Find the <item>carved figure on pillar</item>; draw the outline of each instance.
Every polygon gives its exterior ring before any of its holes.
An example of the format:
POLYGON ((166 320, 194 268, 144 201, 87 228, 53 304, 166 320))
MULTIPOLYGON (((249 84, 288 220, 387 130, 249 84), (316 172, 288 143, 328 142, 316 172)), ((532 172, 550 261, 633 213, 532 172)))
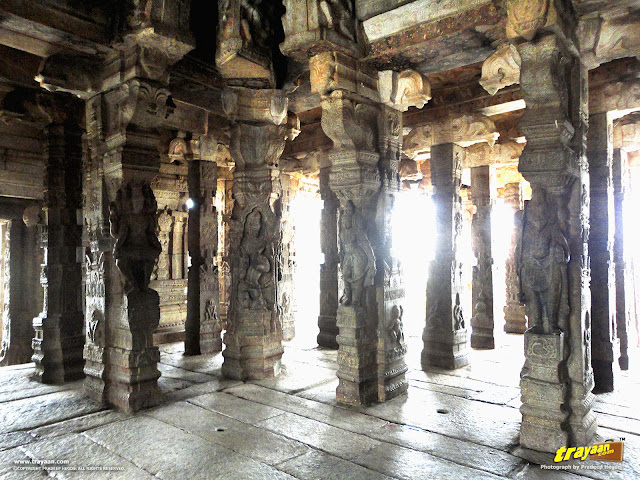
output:
POLYGON ((341 211, 339 241, 340 239, 340 259, 341 269, 344 285, 344 292, 340 299, 340 304, 358 306, 364 305, 363 298, 365 288, 373 285, 376 271, 375 258, 371 244, 363 227, 360 216, 355 211, 353 201, 348 201, 341 211))
POLYGON ((148 290, 151 274, 156 261, 162 249, 156 233, 157 223, 156 219, 157 203, 149 183, 130 182, 118 191, 116 199, 110 206, 110 233, 116 239, 114 254, 117 266, 125 278, 125 293, 131 293, 134 289, 148 290))
POLYGON ((246 216, 244 232, 240 245, 240 267, 238 293, 239 307, 249 309, 258 309, 265 308, 270 311, 274 310, 275 291, 274 278, 274 250, 273 243, 269 241, 267 234, 271 229, 267 225, 263 225, 265 221, 260 210, 256 207, 246 216))
POLYGON ((543 188, 534 189, 532 199, 525 204, 522 232, 520 243, 520 251, 517 257, 519 264, 518 270, 520 278, 522 299, 526 305, 530 328, 537 333, 552 333, 565 326, 568 313, 568 298, 567 267, 570 257, 568 242, 562 220, 563 208, 559 205, 554 205, 543 188))

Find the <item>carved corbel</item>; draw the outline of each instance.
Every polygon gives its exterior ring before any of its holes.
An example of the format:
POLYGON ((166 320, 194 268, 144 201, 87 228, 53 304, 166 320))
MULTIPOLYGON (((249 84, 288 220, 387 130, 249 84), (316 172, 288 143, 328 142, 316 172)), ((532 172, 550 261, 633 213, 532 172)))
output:
POLYGON ((389 106, 405 112, 411 105, 421 109, 431 98, 431 88, 428 79, 423 75, 413 70, 405 70, 399 73, 390 70, 378 72, 378 88, 381 102, 389 106))
POLYGON ((613 145, 616 149, 621 148, 627 151, 635 151, 640 150, 640 115, 636 114, 634 114, 624 117, 614 122, 613 135, 613 145))
POLYGON ((509 141, 502 144, 496 144, 491 146, 487 143, 480 143, 468 147, 465 153, 465 159, 464 168, 476 167, 486 165, 516 165, 525 145, 513 141, 509 141))
POLYGON ((512 39, 521 37, 530 42, 539 30, 555 22, 557 14, 552 1, 548 0, 506 0, 507 16, 507 24, 506 28, 507 38, 512 39))
POLYGON ((344 90, 355 93, 376 102, 380 100, 377 86, 378 78, 377 72, 370 66, 353 58, 338 52, 328 51, 313 56, 309 59, 311 92, 323 95, 327 95, 336 90, 344 90))
MULTIPOLYGON (((463 147, 467 147, 477 143, 487 142, 492 147, 499 136, 493 121, 484 115, 474 114, 472 115, 465 115, 458 117, 454 117, 451 121, 451 142, 463 147)), ((442 140, 437 143, 444 143, 442 140)))
POLYGON ((413 128, 409 134, 404 137, 403 144, 403 150, 408 157, 414 159, 420 155, 424 155, 429 152, 434 141, 433 128, 431 124, 429 124, 419 127, 413 128))
POLYGON ((101 73, 102 69, 102 63, 98 58, 78 55, 59 54, 55 54, 43 60, 38 75, 34 78, 44 89, 51 91, 61 91, 70 93, 84 99, 90 98, 100 91, 102 87, 101 73))
POLYGON ((593 51, 599 65, 618 58, 640 56, 640 20, 630 20, 631 17, 626 16, 622 18, 604 21, 600 26, 593 51))
POLYGON ((590 92, 589 105, 589 110, 590 114, 634 109, 640 107, 640 80, 635 79, 625 82, 619 82, 606 85, 604 88, 598 89, 594 92, 590 92))
POLYGON ((521 59, 519 54, 515 46, 511 44, 504 44, 485 60, 482 67, 482 76, 479 82, 486 91, 492 95, 504 87, 519 83, 521 59))
POLYGON ((257 125, 245 123, 239 123, 234 127, 231 139, 230 151, 235 163, 237 171, 257 169, 266 165, 273 168, 278 167, 278 161, 284 149, 285 143, 286 127, 283 125, 257 125), (251 138, 251 142, 246 140, 251 138))
POLYGON ((253 89, 237 87, 231 87, 224 90, 221 97, 223 110, 228 118, 232 121, 246 121, 281 125, 285 123, 287 119, 288 105, 288 99, 285 91, 281 90, 267 89, 253 89))
POLYGON ((377 133, 374 129, 377 122, 377 108, 364 103, 357 103, 348 97, 341 91, 337 91, 322 100, 323 113, 321 122, 324 133, 332 140, 335 149, 350 150, 362 150, 372 152, 376 150, 377 133))

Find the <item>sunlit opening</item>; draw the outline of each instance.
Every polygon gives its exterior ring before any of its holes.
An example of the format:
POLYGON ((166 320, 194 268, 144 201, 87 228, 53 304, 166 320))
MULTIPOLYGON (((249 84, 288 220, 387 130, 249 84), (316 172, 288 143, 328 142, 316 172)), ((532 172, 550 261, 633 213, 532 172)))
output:
POLYGON ((291 203, 290 210, 294 230, 295 258, 296 266, 294 276, 294 296, 296 303, 295 342, 313 346, 317 344, 319 305, 320 297, 319 268, 323 258, 320 247, 320 219, 323 202, 318 196, 304 191, 298 191, 291 203))
POLYGON ((513 218, 514 220, 513 209, 504 203, 502 199, 498 199, 492 210, 491 218, 493 267, 492 272, 493 277, 494 323, 494 339, 503 334, 505 321, 504 314, 504 308, 506 301, 505 261, 509 255, 514 227, 513 218))
POLYGON ((193 200, 190 198, 188 198, 185 203, 187 208, 188 209, 189 209, 193 208, 195 204, 193 200))
POLYGON ((429 262, 434 259, 435 239, 434 231, 436 227, 434 205, 430 197, 420 190, 401 191, 396 197, 392 219, 392 237, 394 256, 401 261, 405 287, 405 296, 403 322, 406 336, 414 337, 421 336, 425 321, 426 309, 425 303, 426 297, 426 286, 429 262))

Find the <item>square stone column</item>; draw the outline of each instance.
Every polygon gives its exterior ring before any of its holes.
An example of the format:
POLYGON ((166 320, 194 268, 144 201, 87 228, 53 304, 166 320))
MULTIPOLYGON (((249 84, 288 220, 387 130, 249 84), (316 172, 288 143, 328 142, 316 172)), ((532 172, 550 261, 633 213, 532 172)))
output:
POLYGON ((459 368, 468 364, 468 338, 466 321, 461 307, 462 289, 462 262, 460 257, 459 238, 462 228, 462 199, 460 195, 463 149, 452 143, 433 145, 431 149, 431 171, 434 190, 433 200, 436 208, 435 257, 430 266, 426 294, 427 305, 426 324, 423 333, 424 346, 421 359, 423 369, 433 366, 449 369, 459 368))
POLYGON ((281 229, 282 202, 278 163, 285 144, 287 109, 287 101, 283 91, 265 89, 231 88, 223 92, 223 102, 226 114, 233 120, 230 149, 235 165, 233 190, 234 202, 229 231, 230 245, 229 253, 231 276, 230 302, 224 344, 222 373, 227 377, 244 380, 276 376, 280 373, 283 348, 280 298, 278 292, 281 275, 282 236, 281 229))
POLYGON ((494 336, 493 291, 493 282, 492 267, 493 269, 491 226, 491 213, 496 195, 496 177, 495 168, 491 165, 471 167, 471 195, 475 208, 471 227, 473 248, 476 259, 476 263, 473 268, 472 289, 472 300, 473 310, 470 322, 472 330, 471 337, 471 347, 478 349, 491 349, 495 347, 494 336))
POLYGON ((45 153, 45 179, 44 224, 42 228, 42 245, 44 249, 44 262, 42 266, 41 281, 44 292, 43 310, 33 321, 35 336, 32 344, 34 352, 32 359, 36 365, 36 379, 44 383, 57 383, 82 378, 84 362, 82 356, 84 342, 82 305, 80 292, 82 288, 82 270, 77 258, 77 250, 81 245, 81 226, 78 222, 78 213, 82 205, 82 132, 79 127, 79 118, 73 118, 81 106, 67 99, 56 102, 48 102, 45 107, 53 121, 46 129, 48 143, 45 153))
POLYGON ((633 316, 633 276, 630 270, 630 263, 625 256, 624 239, 625 195, 629 191, 630 183, 627 154, 625 150, 617 148, 613 152, 612 170, 613 178, 615 221, 614 251, 616 306, 616 330, 620 345, 619 367, 623 370, 627 370, 629 366, 628 350, 630 323, 633 316))
POLYGON ((339 202, 329 186, 330 167, 320 168, 320 194, 323 201, 323 208, 321 212, 320 245, 325 260, 320 266, 320 308, 318 320, 319 333, 317 339, 318 345, 322 347, 337 349, 338 345, 337 340, 338 330, 336 319, 338 304, 338 266, 339 260, 337 242, 337 214, 339 202))
POLYGON ((536 450, 554 452, 562 446, 589 445, 593 440, 597 426, 592 407, 594 397, 590 353, 591 316, 590 307, 588 233, 589 205, 589 178, 585 155, 587 107, 586 89, 587 71, 574 54, 575 50, 561 34, 546 33, 533 41, 520 43, 517 48, 522 60, 521 87, 527 107, 519 124, 528 141, 520 158, 519 171, 532 185, 532 199, 525 204, 517 261, 530 328, 525 333, 525 364, 521 373, 522 417, 520 445, 536 450))
MULTIPOLYGON (((190 355, 218 352, 222 350, 222 341, 221 337, 222 325, 218 315, 219 307, 218 269, 217 261, 218 235, 218 222, 217 213, 214 203, 217 185, 217 167, 214 161, 195 159, 190 159, 188 165, 189 198, 193 201, 188 218, 188 246, 191 263, 188 269, 187 314, 185 325, 185 354, 190 355)), ((199 145, 199 139, 190 142, 199 145)), ((181 142, 179 138, 173 141, 181 142)))
POLYGON ((281 220, 281 236, 280 275, 278 285, 278 303, 280 306, 280 315, 282 324, 283 336, 283 340, 292 340, 295 335, 296 308, 293 278, 294 278, 296 265, 295 254, 295 240, 293 219, 291 217, 291 203, 293 200, 294 191, 291 184, 291 175, 280 172, 281 198, 281 207, 282 211, 281 220))
POLYGON ((612 122, 607 112, 589 116, 587 152, 590 180, 590 216, 589 249, 591 272, 592 363, 595 385, 594 389, 600 392, 613 391, 614 385, 613 363, 618 354, 619 347, 616 335, 616 284, 613 251, 615 226, 612 172, 612 122))
POLYGON ((527 327, 527 320, 525 314, 525 306, 520 300, 520 281, 517 269, 517 253, 518 237, 522 229, 523 201, 523 186, 521 182, 505 184, 504 195, 505 204, 513 210, 513 230, 509 252, 505 261, 506 285, 506 304, 504 308, 505 322, 504 331, 508 333, 516 333, 523 334, 527 327))

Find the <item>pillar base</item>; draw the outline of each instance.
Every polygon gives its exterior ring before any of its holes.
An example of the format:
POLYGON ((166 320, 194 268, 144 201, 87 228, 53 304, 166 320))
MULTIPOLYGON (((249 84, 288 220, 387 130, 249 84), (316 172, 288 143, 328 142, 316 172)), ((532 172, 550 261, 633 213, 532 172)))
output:
POLYGON ((77 335, 83 322, 83 315, 67 315, 63 318, 59 315, 51 315, 47 317, 39 316, 33 319, 33 326, 36 333, 32 342, 33 354, 30 360, 36 363, 36 371, 34 379, 44 384, 58 384, 83 378, 84 374, 83 370, 84 364, 83 356, 84 334, 77 335), (61 325, 65 325, 65 329, 61 332, 61 325), (70 334, 75 333, 75 335, 64 336, 65 333, 70 334))
POLYGON ((338 354, 338 372, 339 384, 336 390, 336 397, 339 402, 352 405, 368 405, 378 400, 377 373, 375 339, 369 330, 367 312, 364 307, 340 306, 337 312, 337 324, 340 333, 337 338, 339 347, 338 354))
POLYGON ((149 347, 143 350, 134 351, 115 347, 106 348, 107 360, 109 367, 109 384, 106 396, 107 402, 129 413, 156 406, 162 403, 162 393, 158 385, 157 381, 161 374, 157 368, 157 364, 160 359, 160 353, 158 347, 149 347))
POLYGON ((205 323, 201 324, 200 339, 200 353, 203 354, 217 353, 222 351, 222 342, 220 322, 216 322, 217 326, 213 321, 209 324, 205 323))
POLYGON ((276 312, 265 310, 238 310, 234 329, 226 332, 224 338, 226 348, 223 352, 224 360, 222 367, 222 374, 229 378, 241 380, 252 380, 278 376, 281 370, 281 360, 284 350, 282 344, 282 332, 276 312))
POLYGON ((527 330, 525 311, 525 306, 521 304, 511 305, 509 304, 503 308, 505 319, 504 331, 507 333, 523 334, 527 330))
POLYGON ((392 350, 388 350, 380 354, 385 356, 385 361, 379 361, 378 380, 378 401, 383 402, 407 393, 409 386, 405 376, 408 368, 405 362, 406 346, 398 346, 392 350))
POLYGON ((424 348, 421 355, 421 364, 424 371, 429 367, 436 367, 446 369, 455 369, 463 367, 469 364, 467 345, 467 331, 463 330, 455 332, 445 331, 435 328, 425 327, 422 338, 424 343, 424 348))
POLYGON ((601 393, 612 392, 614 389, 614 383, 613 362, 592 359, 592 364, 595 384, 593 389, 597 393, 601 393))
POLYGON ((318 318, 318 326, 320 331, 317 337, 317 342, 319 346, 332 349, 338 349, 337 337, 339 332, 337 325, 337 320, 335 316, 328 316, 320 315, 318 318))
POLYGON ((566 374, 562 372, 565 359, 564 333, 560 332, 547 334, 543 333, 535 333, 529 330, 524 334, 525 342, 525 364, 522 371, 520 384, 522 404, 520 409, 522 416, 520 443, 523 447, 546 452, 555 452, 558 448, 568 445, 570 438, 566 423, 568 415, 565 406, 565 401, 567 397, 568 381, 566 374))
POLYGON ((471 347, 475 349, 495 349, 495 342, 493 334, 493 327, 489 328, 480 327, 477 324, 472 327, 473 329, 470 340, 471 347))
POLYGON ((105 370, 105 348, 94 344, 86 344, 84 348, 83 355, 85 361, 84 374, 85 372, 84 391, 86 395, 96 401, 102 403, 106 403, 104 374, 105 370))

